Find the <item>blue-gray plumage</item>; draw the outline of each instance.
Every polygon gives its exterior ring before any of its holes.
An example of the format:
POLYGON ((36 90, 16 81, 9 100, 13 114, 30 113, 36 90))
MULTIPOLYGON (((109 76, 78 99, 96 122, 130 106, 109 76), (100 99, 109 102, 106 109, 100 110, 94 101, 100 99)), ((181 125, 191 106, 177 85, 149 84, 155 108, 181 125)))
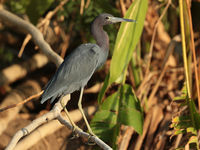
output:
POLYGON ((55 98, 59 97, 63 95, 69 94, 84 87, 85 86, 92 75, 98 68, 104 64, 107 58, 109 49, 109 38, 107 34, 103 29, 103 26, 109 24, 126 21, 129 22, 133 22, 134 20, 125 19, 121 18, 113 17, 112 15, 105 13, 103 13, 96 17, 93 22, 91 27, 91 31, 97 44, 92 44, 90 43, 81 45, 72 52, 71 55, 67 56, 64 61, 60 66, 57 71, 53 77, 49 82, 46 87, 42 96, 41 104, 42 103, 43 103, 49 99, 51 98, 51 102, 52 102, 56 99, 55 98))
MULTIPOLYGON (((60 95, 64 95, 72 93, 75 91, 80 89, 80 88, 85 86, 98 66, 100 66, 100 61, 99 57, 101 57, 100 49, 97 45, 88 43, 90 44, 83 44, 78 47, 72 54, 68 56, 60 66, 57 71, 53 77, 49 82, 47 85, 43 95, 42 94, 42 99, 41 103, 42 103, 51 98, 51 102, 53 102, 56 98, 62 96, 60 95)), ((106 55, 108 54, 103 54, 106 55)))
MULTIPOLYGON (((77 48, 68 56, 66 58, 63 63, 62 63, 53 77, 49 82, 46 87, 42 96, 41 104, 50 99, 52 103, 57 97, 62 97, 68 94, 70 94, 77 90, 81 89, 78 105, 80 111, 87 126, 88 130, 91 135, 95 135, 94 134, 91 129, 85 116, 81 105, 84 86, 85 86, 93 74, 98 68, 104 64, 108 56, 109 48, 109 38, 107 34, 103 29, 103 26, 109 24, 126 21, 129 22, 134 22, 134 20, 125 19, 121 18, 113 17, 112 15, 104 13, 96 17, 93 22, 91 27, 91 31, 93 36, 96 41, 96 44, 92 44, 90 43, 81 45, 77 48)), ((79 129, 72 120, 69 115, 69 114, 65 107, 64 109, 73 127, 79 129)), ((62 105, 62 98, 61 103, 62 105)))

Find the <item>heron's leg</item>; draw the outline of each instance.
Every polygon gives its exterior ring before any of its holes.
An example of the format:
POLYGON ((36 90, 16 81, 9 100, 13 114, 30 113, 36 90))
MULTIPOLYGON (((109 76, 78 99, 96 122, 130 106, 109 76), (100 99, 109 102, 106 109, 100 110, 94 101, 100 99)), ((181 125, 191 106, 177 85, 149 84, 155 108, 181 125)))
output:
POLYGON ((91 135, 95 136, 95 134, 93 133, 87 120, 83 110, 82 107, 82 100, 83 92, 84 88, 82 86, 80 93, 78 104, 78 107, 82 115, 88 129, 88 131, 91 135))
MULTIPOLYGON (((83 130, 79 128, 74 122, 71 118, 67 109, 66 108, 67 102, 65 105, 64 102, 64 97, 61 97, 61 101, 60 102, 68 118, 70 122, 73 127, 73 131, 74 133, 76 129, 78 130, 82 130, 81 131, 83 130)), ((77 135, 74 136, 74 134, 72 138, 75 137, 77 137, 77 135)))

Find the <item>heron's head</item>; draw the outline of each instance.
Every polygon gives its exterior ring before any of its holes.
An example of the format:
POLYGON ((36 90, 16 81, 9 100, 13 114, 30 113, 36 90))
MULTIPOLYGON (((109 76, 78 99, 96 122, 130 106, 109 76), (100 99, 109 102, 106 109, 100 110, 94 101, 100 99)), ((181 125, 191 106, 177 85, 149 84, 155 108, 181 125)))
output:
POLYGON ((98 21, 100 25, 105 25, 112 24, 120 22, 137 22, 134 20, 121 18, 115 17, 110 14, 106 13, 102 13, 104 14, 101 14, 94 19, 98 21))

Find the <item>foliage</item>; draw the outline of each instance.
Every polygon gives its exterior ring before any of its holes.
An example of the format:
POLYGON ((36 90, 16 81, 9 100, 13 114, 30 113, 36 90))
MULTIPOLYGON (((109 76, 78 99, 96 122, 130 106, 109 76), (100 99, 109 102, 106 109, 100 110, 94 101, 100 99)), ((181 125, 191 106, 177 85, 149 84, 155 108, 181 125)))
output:
POLYGON ((184 67, 186 79, 186 81, 182 90, 182 95, 178 97, 175 98, 174 101, 180 101, 181 103, 180 107, 187 106, 189 112, 186 116, 186 114, 182 114, 172 119, 172 128, 173 126, 175 132, 174 135, 181 134, 186 134, 188 135, 188 139, 187 144, 189 144, 189 148, 192 149, 199 149, 198 135, 198 131, 200 128, 200 116, 196 109, 194 101, 192 98, 192 88, 191 84, 192 82, 191 69, 189 69, 191 65, 191 54, 190 49, 189 51, 191 41, 190 36, 190 27, 188 21, 189 16, 187 8, 187 4, 186 1, 180 0, 179 1, 180 15, 182 44, 183 57, 184 63, 184 67))
POLYGON ((99 111, 95 115, 92 121, 92 125, 93 131, 103 139, 108 142, 112 144, 113 148, 117 149, 116 143, 120 128, 121 124, 132 126, 138 134, 142 134, 143 123, 143 119, 142 110, 139 102, 135 95, 131 86, 126 84, 125 85, 126 71, 134 50, 135 50, 136 46, 139 41, 140 36, 142 32, 145 16, 147 8, 147 0, 143 1, 135 0, 129 8, 125 16, 127 18, 135 19, 138 22, 134 24, 130 23, 122 23, 119 30, 116 41, 115 47, 111 61, 110 72, 107 76, 104 82, 104 86, 99 94, 99 98, 98 98, 100 106, 99 111), (103 101, 102 102, 102 98, 106 90, 113 82, 117 82, 116 79, 119 79, 118 82, 121 83, 119 89, 113 94, 103 101), (107 138, 111 136, 113 138, 107 138))
POLYGON ((132 86, 126 84, 122 86, 117 91, 107 98, 104 102, 100 107, 98 112, 97 112, 92 120, 91 124, 91 128, 92 126, 94 132, 102 139, 108 142, 115 147, 116 147, 115 143, 116 145, 117 136, 119 133, 119 129, 122 124, 126 125, 131 126, 140 134, 142 134, 143 120, 143 116, 142 111, 140 106, 140 102, 135 95, 132 90, 132 86))
POLYGON ((171 128, 174 128, 174 135, 182 134, 186 134, 190 136, 188 138, 188 142, 189 144, 191 149, 193 148, 198 149, 199 146, 197 132, 200 128, 200 116, 198 112, 196 110, 195 105, 193 100, 188 98, 187 94, 187 90, 185 84, 182 90, 182 95, 174 98, 174 101, 180 103, 180 107, 188 106, 186 107, 188 107, 190 111, 189 114, 184 114, 174 117, 172 120, 171 128))
POLYGON ((15 13, 22 14, 26 13, 29 17, 29 19, 30 19, 32 23, 36 24, 38 20, 47 10, 54 1, 55 0, 27 0, 29 1, 25 0, 18 0, 20 1, 11 0, 10 2, 9 0, 8 6, 9 4, 11 8, 15 13))
POLYGON ((5 48, 4 47, 0 47, 0 55, 1 63, 0 68, 6 67, 4 65, 4 64, 8 64, 7 65, 12 63, 12 62, 14 58, 14 56, 12 50, 10 49, 5 50, 5 48))
POLYGON ((134 19, 138 22, 134 24, 126 23, 122 23, 118 33, 114 51, 111 62, 110 71, 110 72, 106 79, 104 83, 104 85, 99 95, 98 100, 100 104, 105 93, 107 88, 114 82, 118 79, 120 79, 116 82, 122 82, 126 75, 126 71, 131 58, 134 50, 135 50, 136 46, 139 41, 140 36, 142 32, 144 21, 146 15, 147 5, 147 0, 142 1, 138 0, 137 0, 132 3, 132 4, 128 10, 125 16, 125 17, 129 18, 134 19))

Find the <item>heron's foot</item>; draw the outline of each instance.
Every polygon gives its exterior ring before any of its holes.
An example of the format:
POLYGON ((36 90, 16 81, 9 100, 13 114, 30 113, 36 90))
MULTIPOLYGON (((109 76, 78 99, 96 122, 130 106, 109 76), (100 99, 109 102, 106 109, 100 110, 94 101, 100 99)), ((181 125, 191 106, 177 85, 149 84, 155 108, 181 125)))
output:
POLYGON ((78 138, 79 138, 79 133, 78 135, 77 130, 80 131, 82 131, 82 129, 81 129, 77 126, 73 126, 72 135, 70 138, 70 140, 72 140, 78 138))
POLYGON ((96 144, 92 139, 93 136, 97 136, 95 135, 91 135, 91 133, 86 144, 89 145, 95 145, 96 144))
POLYGON ((70 140, 73 140, 79 138, 79 135, 74 131, 73 130, 72 137, 71 135, 70 140))
POLYGON ((96 143, 92 140, 93 139, 91 138, 96 136, 91 129, 90 127, 88 131, 90 135, 86 144, 89 145, 95 145, 96 143))

